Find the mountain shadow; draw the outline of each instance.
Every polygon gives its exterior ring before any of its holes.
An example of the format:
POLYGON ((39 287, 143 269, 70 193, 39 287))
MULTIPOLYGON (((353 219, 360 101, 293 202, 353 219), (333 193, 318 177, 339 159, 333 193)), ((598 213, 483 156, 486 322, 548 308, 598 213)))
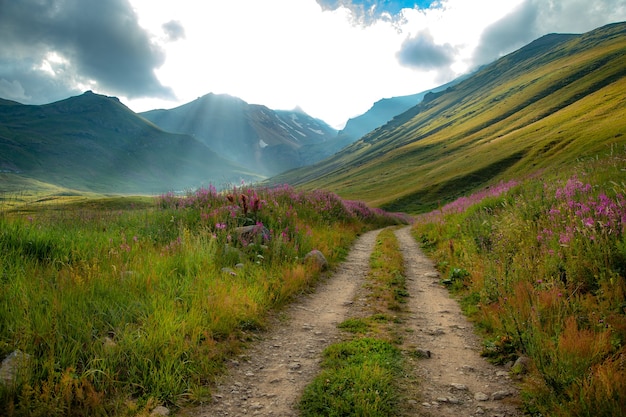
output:
POLYGON ((248 170, 220 157, 205 145, 188 135, 174 134, 166 132, 131 111, 116 98, 87 92, 82 95, 45 105, 25 105, 5 100, 0 101, 0 168, 5 182, 27 178, 70 189, 106 193, 158 193, 196 187, 212 183, 216 185, 262 178, 248 170))

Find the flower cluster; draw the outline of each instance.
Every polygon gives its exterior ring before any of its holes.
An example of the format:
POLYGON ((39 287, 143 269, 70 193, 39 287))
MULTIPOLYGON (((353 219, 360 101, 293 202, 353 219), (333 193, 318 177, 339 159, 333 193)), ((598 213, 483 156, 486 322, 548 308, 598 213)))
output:
POLYGON ((617 236, 622 234, 626 225, 626 199, 619 192, 613 199, 603 192, 595 193, 591 184, 584 183, 575 176, 567 180, 565 184, 554 191, 554 201, 547 213, 546 218, 548 222, 544 228, 539 232, 537 237, 538 241, 548 244, 551 240, 558 239, 559 245, 568 245, 575 239, 579 238, 594 241, 601 235, 610 235, 617 236))

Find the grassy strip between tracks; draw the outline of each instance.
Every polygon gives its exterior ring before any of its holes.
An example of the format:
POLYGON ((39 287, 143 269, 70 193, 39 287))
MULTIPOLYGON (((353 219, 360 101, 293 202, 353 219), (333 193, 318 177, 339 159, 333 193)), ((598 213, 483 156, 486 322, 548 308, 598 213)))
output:
POLYGON ((370 259, 370 271, 366 284, 366 311, 360 311, 339 325, 349 336, 342 342, 331 345, 323 353, 322 371, 306 389, 300 403, 300 407, 303 417, 323 415, 328 416, 380 416, 401 415, 400 400, 403 396, 403 382, 406 377, 404 370, 405 365, 400 346, 402 342, 400 327, 403 321, 402 316, 405 312, 404 304, 407 296, 403 263, 397 240, 392 229, 385 229, 379 234, 375 248, 370 259))

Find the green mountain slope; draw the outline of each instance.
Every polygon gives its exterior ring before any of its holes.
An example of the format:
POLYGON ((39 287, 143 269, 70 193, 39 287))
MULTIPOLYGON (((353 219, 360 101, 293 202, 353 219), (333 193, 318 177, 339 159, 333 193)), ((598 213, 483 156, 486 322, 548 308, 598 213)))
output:
POLYGON ((567 164, 581 156, 609 152, 612 146, 624 146, 626 142, 626 22, 606 26, 582 35, 547 35, 489 65, 459 84, 442 92, 429 95, 419 104, 335 155, 314 166, 292 171, 271 180, 277 183, 289 183, 307 188, 323 188, 332 190, 346 198, 357 198, 387 209, 414 212, 424 211, 478 188, 500 180, 532 173, 545 168, 558 169, 560 164, 567 164))
POLYGON ((200 186, 211 182, 217 185, 247 179, 259 179, 254 175, 247 174, 244 169, 219 157, 204 145, 190 136, 167 133, 134 113, 116 99, 87 92, 80 96, 41 106, 34 106, 4 101, 0 107, 0 169, 3 181, 0 191, 13 190, 15 184, 28 183, 25 179, 31 179, 54 186, 84 191, 123 193, 156 193, 200 186))
POLYGON ((418 104, 429 94, 441 92, 459 83, 470 76, 468 75, 463 75, 450 82, 432 89, 415 94, 381 99, 375 103, 367 112, 363 114, 348 120, 344 128, 338 133, 339 139, 343 139, 344 137, 348 140, 348 144, 353 142, 370 132, 392 120, 394 117, 408 110, 418 104))
POLYGON ((458 83, 468 76, 464 75, 448 83, 431 90, 423 91, 416 94, 388 98, 384 98, 374 103, 370 109, 364 113, 348 120, 344 128, 338 132, 337 136, 334 140, 316 144, 306 145, 299 149, 300 159, 305 163, 302 165, 312 165, 338 152, 370 132, 392 120, 394 117, 406 111, 419 103, 429 94, 445 90, 445 89, 458 83))

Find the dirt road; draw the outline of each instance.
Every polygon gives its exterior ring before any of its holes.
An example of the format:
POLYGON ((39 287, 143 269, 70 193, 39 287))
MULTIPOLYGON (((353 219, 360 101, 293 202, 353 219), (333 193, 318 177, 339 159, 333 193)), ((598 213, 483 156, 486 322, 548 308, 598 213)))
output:
MULTIPOLYGON (((369 260, 378 232, 367 232, 358 239, 345 262, 311 294, 302 297, 272 319, 269 329, 245 354, 230 363, 228 371, 220 381, 211 404, 183 412, 184 416, 203 417, 252 415, 257 416, 298 416, 297 404, 303 388, 317 375, 323 348, 342 339, 336 325, 351 316, 362 316, 358 310, 366 307, 362 302, 363 283, 369 269, 369 260)), ((420 359, 407 356, 414 364, 413 368, 419 382, 415 395, 407 397, 402 407, 417 416, 521 416, 515 407, 517 392, 504 369, 492 366, 479 356, 480 344, 456 303, 438 283, 438 275, 429 259, 424 256, 410 234, 410 229, 406 227, 396 232, 405 259, 409 296, 407 320, 403 323, 407 330, 403 347, 417 348, 431 352, 430 358, 420 359)))

